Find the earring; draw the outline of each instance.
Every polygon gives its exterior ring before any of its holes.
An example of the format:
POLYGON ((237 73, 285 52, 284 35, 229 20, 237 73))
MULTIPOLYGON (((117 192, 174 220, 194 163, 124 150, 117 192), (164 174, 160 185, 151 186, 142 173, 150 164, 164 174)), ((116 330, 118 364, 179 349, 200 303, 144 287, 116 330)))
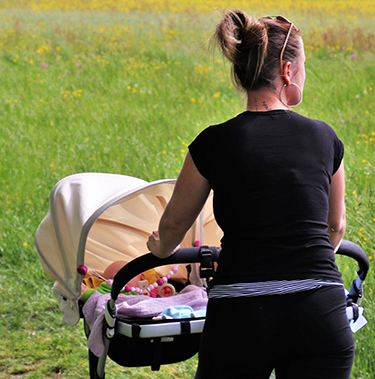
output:
POLYGON ((298 89, 299 93, 299 100, 293 104, 288 104, 286 100, 285 102, 283 99, 283 92, 287 86, 285 83, 283 86, 280 92, 280 101, 286 106, 292 108, 297 106, 302 103, 303 97, 302 91, 301 89, 298 85, 294 83, 290 83, 290 86, 294 86, 298 89))

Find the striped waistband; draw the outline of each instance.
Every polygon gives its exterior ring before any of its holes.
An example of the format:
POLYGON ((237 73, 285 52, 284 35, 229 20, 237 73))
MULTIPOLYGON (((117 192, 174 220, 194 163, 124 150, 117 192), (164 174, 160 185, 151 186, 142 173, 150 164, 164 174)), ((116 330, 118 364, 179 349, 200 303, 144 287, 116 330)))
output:
POLYGON ((271 281, 247 283, 238 283, 226 285, 214 285, 212 289, 209 292, 209 299, 227 298, 234 297, 251 297, 255 296, 278 295, 289 294, 304 291, 315 289, 325 286, 339 286, 343 287, 342 283, 327 281, 316 279, 305 279, 301 280, 293 280, 271 281))

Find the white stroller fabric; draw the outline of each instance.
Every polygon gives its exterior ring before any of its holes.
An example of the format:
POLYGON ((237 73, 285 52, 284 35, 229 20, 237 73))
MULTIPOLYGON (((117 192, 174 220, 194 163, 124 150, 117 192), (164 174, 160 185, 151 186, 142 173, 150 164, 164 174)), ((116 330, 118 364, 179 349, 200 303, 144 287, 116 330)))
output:
MULTIPOLYGON (((77 266, 84 265, 100 273, 111 263, 117 260, 129 261, 148 252, 145 242, 152 231, 157 229, 159 221, 164 209, 172 194, 176 179, 161 180, 150 183, 141 179, 123 175, 100 173, 82 173, 66 177, 56 184, 50 195, 50 205, 48 213, 37 229, 35 241, 39 257, 44 270, 55 282, 54 289, 65 322, 74 326, 80 319, 78 303, 81 292, 82 275, 77 272, 77 266)), ((191 247, 195 241, 213 246, 219 246, 222 233, 215 221, 212 208, 212 200, 211 195, 201 214, 182 242, 181 247, 191 247)))

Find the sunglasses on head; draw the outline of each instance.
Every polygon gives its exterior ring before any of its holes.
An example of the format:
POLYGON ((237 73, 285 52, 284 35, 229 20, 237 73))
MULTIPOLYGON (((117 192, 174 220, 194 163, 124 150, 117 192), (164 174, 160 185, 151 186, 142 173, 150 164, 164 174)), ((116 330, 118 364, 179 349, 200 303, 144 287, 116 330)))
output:
POLYGON ((282 16, 267 16, 269 17, 264 17, 264 19, 270 19, 285 22, 289 24, 290 24, 290 26, 284 42, 281 48, 280 55, 280 73, 282 76, 283 72, 283 55, 290 36, 292 29, 294 25, 293 23, 284 17, 282 16))

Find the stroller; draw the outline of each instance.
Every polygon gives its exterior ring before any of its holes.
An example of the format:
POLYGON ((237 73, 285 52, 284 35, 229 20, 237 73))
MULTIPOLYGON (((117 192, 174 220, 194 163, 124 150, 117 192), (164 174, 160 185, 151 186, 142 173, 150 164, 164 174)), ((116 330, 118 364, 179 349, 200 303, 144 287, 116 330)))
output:
MULTIPOLYGON (((37 229, 35 242, 41 264, 46 274, 54 280, 53 290, 63 315, 63 321, 73 326, 83 317, 85 333, 88 339, 90 379, 101 379, 105 377, 105 366, 107 357, 124 367, 151 366, 151 370, 159 370, 160 365, 184 361, 197 353, 205 319, 206 290, 209 280, 213 275, 220 252, 219 246, 222 233, 214 219, 211 194, 198 218, 186 235, 178 251, 170 257, 162 260, 147 252, 146 239, 157 226, 164 209, 172 194, 175 183, 174 179, 161 180, 150 183, 140 179, 124 175, 97 173, 82 173, 66 177, 56 184, 50 195, 50 207, 46 216, 37 229), (88 289, 90 297, 83 303, 87 288, 82 284, 89 275, 102 279, 106 292, 88 289), (126 285, 136 276, 147 272, 158 278, 153 284, 141 277, 139 288, 126 285), (121 267, 110 284, 103 275, 107 267, 120 260, 121 267)), ((369 266, 367 255, 359 246, 345 239, 337 253, 353 258, 359 265, 358 275, 347 292, 347 316, 354 333, 366 323, 360 303, 363 296, 363 285, 369 266)))

